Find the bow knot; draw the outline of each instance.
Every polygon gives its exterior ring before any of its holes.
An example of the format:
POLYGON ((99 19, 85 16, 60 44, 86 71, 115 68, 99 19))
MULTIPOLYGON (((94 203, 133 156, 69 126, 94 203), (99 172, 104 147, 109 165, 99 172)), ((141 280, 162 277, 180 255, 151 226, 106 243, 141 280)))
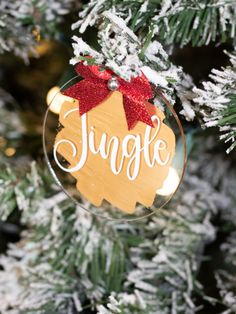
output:
MULTIPOLYGON (((76 66, 76 72, 85 79, 68 88, 62 93, 65 95, 79 100, 79 107, 80 115, 82 115, 98 105, 108 97, 112 91, 108 87, 108 82, 114 75, 113 71, 105 69, 101 66, 95 65, 85 65, 83 61, 76 66)), ((118 84, 117 90, 123 94, 123 104, 129 131, 133 128, 136 124, 139 121, 143 122, 152 127, 153 125, 150 112, 149 112, 145 103, 148 100, 153 97, 152 88, 146 76, 142 73, 141 76, 134 77, 128 82, 119 77, 116 77, 118 84)))

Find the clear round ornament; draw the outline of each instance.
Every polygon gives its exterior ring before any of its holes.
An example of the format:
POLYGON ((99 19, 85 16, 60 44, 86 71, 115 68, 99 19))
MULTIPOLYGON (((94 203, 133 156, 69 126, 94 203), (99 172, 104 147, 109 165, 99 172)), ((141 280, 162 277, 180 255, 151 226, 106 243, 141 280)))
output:
POLYGON ((169 202, 178 190, 183 177, 186 164, 186 143, 183 129, 180 121, 174 109, 161 92, 154 88, 155 94, 155 101, 149 100, 149 106, 155 107, 155 114, 158 118, 159 128, 152 128, 141 122, 137 122, 136 126, 129 131, 124 110, 122 104, 122 95, 118 90, 112 91, 108 98, 86 113, 86 118, 79 114, 79 101, 62 94, 64 90, 82 80, 81 76, 76 76, 60 87, 55 87, 49 91, 47 99, 48 107, 45 114, 43 125, 43 148, 47 165, 56 183, 79 208, 99 217, 111 220, 120 220, 131 221, 141 219, 157 212, 169 202), (168 141, 172 141, 172 147, 171 158, 168 151, 168 141), (114 143, 118 143, 117 150, 114 149, 114 143))

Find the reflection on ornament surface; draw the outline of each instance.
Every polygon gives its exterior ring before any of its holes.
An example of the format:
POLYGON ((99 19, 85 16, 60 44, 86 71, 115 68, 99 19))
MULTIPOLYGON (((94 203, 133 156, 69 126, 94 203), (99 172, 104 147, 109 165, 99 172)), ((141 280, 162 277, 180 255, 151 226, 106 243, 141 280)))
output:
POLYGON ((50 106, 49 110, 56 114, 59 114, 61 109, 61 107, 65 100, 66 101, 73 102, 73 99, 64 95, 60 92, 60 88, 58 86, 54 86, 48 91, 46 99, 47 105, 50 106))
POLYGON ((170 167, 169 172, 167 177, 164 181, 162 188, 156 191, 156 192, 158 195, 167 196, 172 194, 177 188, 179 184, 180 180, 179 176, 175 168, 170 167))

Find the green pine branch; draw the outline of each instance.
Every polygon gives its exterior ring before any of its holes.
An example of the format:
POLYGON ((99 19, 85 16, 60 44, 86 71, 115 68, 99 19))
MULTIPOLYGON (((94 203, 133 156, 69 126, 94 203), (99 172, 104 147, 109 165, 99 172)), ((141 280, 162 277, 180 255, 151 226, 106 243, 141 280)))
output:
POLYGON ((236 5, 234 0, 220 1, 212 1, 203 0, 199 1, 173 0, 164 4, 159 0, 140 1, 132 0, 123 1, 119 0, 99 1, 91 0, 88 4, 84 5, 84 9, 80 15, 83 20, 77 23, 81 25, 81 30, 84 30, 88 24, 100 23, 100 18, 101 13, 112 8, 116 11, 116 14, 127 20, 127 24, 134 32, 138 33, 140 38, 146 38, 152 28, 154 29, 158 39, 163 43, 170 44, 177 43, 182 47, 190 42, 194 46, 200 46, 205 45, 211 42, 224 42, 233 40, 236 33, 236 5))
MULTIPOLYGON (((10 247, 7 256, 0 257, 0 264, 3 269, 0 273, 0 297, 3 301, 6 295, 12 297, 5 303, 0 303, 0 310, 10 314, 10 309, 18 309, 20 314, 32 313, 45 314, 50 312, 63 314, 72 311, 85 313, 86 309, 101 311, 110 307, 111 297, 115 298, 114 305, 126 314, 137 313, 161 313, 166 314, 172 311, 181 312, 192 311, 197 308, 194 303, 196 295, 203 295, 202 287, 196 279, 199 266, 198 261, 205 243, 214 237, 214 229, 209 220, 216 208, 214 204, 220 197, 209 184, 192 173, 186 174, 185 181, 178 195, 168 208, 149 218, 132 223, 101 220, 75 206, 64 193, 56 190, 53 185, 45 186, 47 176, 41 177, 33 164, 31 172, 26 176, 27 181, 21 180, 17 182, 17 176, 14 172, 9 176, 9 171, 5 172, 8 187, 3 186, 5 190, 16 191, 9 186, 18 184, 18 201, 13 194, 12 200, 20 206, 25 203, 22 209, 22 222, 28 226, 28 230, 23 233, 21 242, 10 247), (11 293, 7 284, 10 272, 14 290, 19 292, 11 293)), ((3 215, 5 219, 9 212, 5 211, 3 215)))
POLYGON ((195 108, 202 114, 205 124, 205 126, 210 127, 218 126, 221 133, 220 138, 222 140, 230 147, 226 150, 229 154, 236 146, 236 88, 235 90, 236 82, 236 57, 235 53, 230 55, 231 65, 220 70, 213 69, 210 75, 211 81, 203 82, 203 88, 194 88, 195 97, 193 100, 198 107, 195 108))

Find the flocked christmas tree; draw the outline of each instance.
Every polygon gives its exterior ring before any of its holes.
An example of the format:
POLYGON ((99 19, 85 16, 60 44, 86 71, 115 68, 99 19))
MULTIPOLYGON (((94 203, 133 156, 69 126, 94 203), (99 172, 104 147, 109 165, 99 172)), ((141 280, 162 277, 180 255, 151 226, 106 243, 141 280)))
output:
POLYGON ((72 41, 73 53, 71 63, 76 64, 90 54, 92 63, 105 65, 126 80, 142 71, 156 88, 162 91, 175 108, 185 127, 189 157, 185 178, 178 193, 168 205, 150 217, 133 223, 112 221, 100 219, 80 209, 56 186, 43 164, 34 162, 29 166, 29 156, 16 155, 10 163, 7 157, 14 155, 15 148, 27 144, 27 133, 31 136, 29 141, 35 141, 24 107, 16 112, 10 109, 17 107, 15 99, 2 89, 0 102, 1 130, 0 144, 4 153, 1 159, 0 186, 0 227, 9 233, 19 232, 19 228, 11 219, 20 212, 21 230, 19 242, 8 244, 8 249, 0 258, 0 312, 4 314, 31 313, 96 313, 100 314, 123 313, 194 313, 198 311, 206 312, 205 306, 220 304, 219 308, 226 313, 236 313, 235 234, 236 217, 235 208, 236 173, 235 169, 236 105, 236 59, 235 55, 236 1, 183 1, 120 1, 92 0, 84 4, 77 1, 3 1, 0 5, 0 39, 1 63, 9 59, 9 55, 15 54, 29 64, 38 53, 39 58, 41 40, 61 40, 64 26, 69 15, 73 21, 72 25, 73 35, 72 41), (205 46, 211 43, 216 47, 226 42, 228 62, 224 67, 212 70, 208 81, 197 83, 174 62, 172 56, 176 47, 205 46), (205 246, 215 241, 218 233, 223 234, 221 246, 217 248, 222 263, 216 263, 214 276, 217 287, 214 295, 208 294, 207 283, 201 277, 205 246), (227 146, 218 141, 218 127, 221 133, 220 137, 227 146), (79 10, 79 18, 77 22, 74 13, 79 10))

